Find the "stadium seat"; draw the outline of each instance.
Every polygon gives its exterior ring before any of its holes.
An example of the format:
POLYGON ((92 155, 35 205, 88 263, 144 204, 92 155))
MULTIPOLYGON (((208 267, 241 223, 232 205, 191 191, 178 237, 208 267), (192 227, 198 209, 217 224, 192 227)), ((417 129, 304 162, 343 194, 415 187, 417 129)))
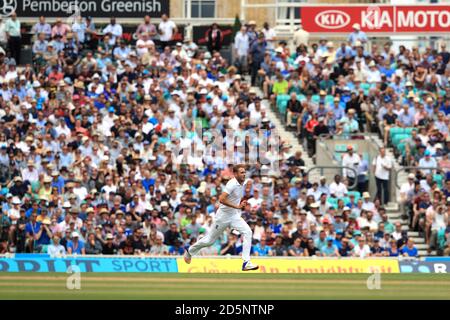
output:
POLYGON ((334 96, 330 95, 327 95, 325 99, 325 103, 326 105, 330 105, 333 104, 334 100, 334 96))
POLYGON ((435 174, 433 175, 433 179, 437 184, 439 189, 442 189, 443 187, 443 183, 444 177, 440 174, 435 174))
POLYGON ((366 160, 369 164, 370 166, 370 157, 368 152, 364 152, 362 153, 363 159, 364 160, 366 160))
POLYGON ((287 104, 290 98, 290 96, 288 95, 278 95, 277 98, 277 103, 276 101, 278 111, 281 115, 285 115, 286 114, 287 104))
POLYGON ((347 147, 348 145, 352 145, 354 151, 357 151, 358 149, 358 145, 348 144, 336 144, 335 147, 335 152, 338 152, 343 153, 347 152, 347 147))
POLYGON ((404 133, 406 134, 410 134, 410 135, 413 133, 411 132, 418 129, 413 127, 407 127, 409 128, 404 128, 404 133))
POLYGON ((389 134, 390 139, 393 140, 394 137, 399 134, 403 134, 405 132, 404 129, 405 128, 396 127, 394 127, 390 129, 389 134))
POLYGON ((361 89, 365 90, 369 90, 371 88, 371 84, 369 83, 361 83, 360 86, 361 89))
POLYGON ((343 201, 345 205, 349 203, 350 203, 350 198, 348 197, 345 197, 341 198, 343 201))
POLYGON ((347 145, 343 145, 337 144, 335 146, 335 152, 346 152, 347 150, 347 145))
POLYGON ((332 207, 337 208, 337 205, 338 199, 332 197, 328 197, 327 199, 327 203, 331 205, 329 206, 334 206, 332 207))
POLYGON ((320 96, 316 94, 317 95, 313 95, 311 99, 312 102, 318 104, 320 100, 320 96))
POLYGON ((403 157, 406 156, 406 143, 400 143, 395 146, 400 153, 403 157))
POLYGON ((409 138, 410 136, 409 134, 405 134, 401 133, 403 134, 398 134, 393 137, 392 142, 393 145, 396 146, 403 140, 409 138))
POLYGON ((297 100, 301 102, 305 101, 306 100, 306 96, 302 94, 298 94, 300 95, 297 95, 297 100))
POLYGON ((350 195, 354 195, 356 200, 362 197, 361 196, 361 195, 359 191, 349 191, 348 193, 349 197, 350 195))

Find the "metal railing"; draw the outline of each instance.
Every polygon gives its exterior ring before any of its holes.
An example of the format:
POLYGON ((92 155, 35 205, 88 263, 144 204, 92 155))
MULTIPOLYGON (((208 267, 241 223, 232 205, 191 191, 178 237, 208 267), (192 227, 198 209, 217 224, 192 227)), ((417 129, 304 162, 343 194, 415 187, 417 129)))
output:
MULTIPOLYGON (((323 175, 324 169, 344 169, 352 171, 355 175, 356 178, 358 175, 358 173, 356 169, 346 166, 316 166, 311 168, 306 172, 307 177, 308 175, 309 177, 310 172, 314 170, 319 170, 320 168, 320 174, 323 175)), ((352 189, 356 188, 358 181, 355 177, 355 180, 352 186, 349 186, 350 189, 352 189)))
POLYGON ((431 171, 435 170, 439 170, 439 168, 437 167, 433 168, 427 167, 408 166, 397 169, 394 172, 394 179, 395 185, 399 190, 401 187, 398 183, 398 174, 403 171, 410 170, 416 171, 419 170, 431 170, 431 171))
POLYGON ((362 136, 366 138, 367 137, 375 144, 380 147, 382 147, 375 138, 376 136, 377 138, 377 134, 365 132, 355 132, 357 133, 353 133, 333 134, 334 135, 328 134, 321 134, 318 136, 321 142, 325 139, 329 139, 336 140, 341 139, 345 140, 349 140, 348 137, 358 137, 362 136))

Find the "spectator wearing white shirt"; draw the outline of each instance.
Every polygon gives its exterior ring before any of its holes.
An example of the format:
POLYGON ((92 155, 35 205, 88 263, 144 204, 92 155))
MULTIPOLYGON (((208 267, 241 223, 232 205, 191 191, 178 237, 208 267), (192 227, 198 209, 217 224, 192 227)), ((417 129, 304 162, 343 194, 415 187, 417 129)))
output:
POLYGON ((386 155, 385 147, 381 147, 379 152, 381 153, 374 159, 372 164, 374 169, 375 176, 377 189, 376 198, 380 199, 381 204, 385 204, 389 202, 389 182, 390 172, 393 166, 393 162, 391 158, 386 155))
POLYGON ((330 195, 331 195, 337 198, 341 198, 345 196, 348 192, 347 186, 343 183, 341 181, 341 176, 339 175, 335 175, 335 180, 332 184, 331 182, 329 189, 330 189, 330 195))
POLYGON ((400 188, 400 199, 401 203, 405 203, 406 202, 408 197, 408 193, 414 189, 415 181, 415 175, 412 173, 411 172, 408 176, 408 181, 402 184, 400 188))
POLYGON ((175 49, 172 52, 172 56, 174 56, 178 61, 177 65, 181 65, 181 62, 188 59, 188 56, 186 51, 185 51, 181 42, 177 42, 176 45, 175 49))
POLYGON ((373 60, 368 64, 369 70, 366 71, 366 81, 369 83, 374 83, 381 82, 381 74, 379 70, 377 68, 376 64, 373 60))
POLYGON ((370 202, 370 196, 369 192, 364 192, 362 196, 364 200, 363 199, 362 209, 369 211, 374 211, 376 210, 375 205, 371 200, 370 202))
POLYGON ((11 58, 13 58, 18 66, 20 63, 21 49, 22 43, 21 26, 21 22, 17 18, 16 12, 12 12, 10 18, 6 22, 5 27, 5 31, 7 36, 8 42, 8 46, 11 54, 11 58))
POLYGON ((55 257, 62 256, 66 254, 66 251, 64 247, 60 243, 60 238, 56 235, 54 235, 52 240, 52 244, 50 244, 47 248, 47 252, 50 256, 51 257, 55 257))
POLYGON ((234 47, 236 58, 236 63, 239 70, 241 74, 246 71, 247 71, 247 63, 249 47, 249 37, 247 33, 247 30, 245 26, 242 26, 240 31, 236 34, 234 41, 234 47))
POLYGON ((349 145, 347 147, 347 153, 344 154, 342 158, 342 166, 347 167, 349 167, 355 169, 355 171, 350 170, 345 168, 343 170, 343 176, 348 179, 348 182, 351 187, 354 183, 357 176, 357 172, 358 166, 361 162, 361 159, 359 155, 353 151, 353 146, 349 145))
POLYGON ((153 41, 149 38, 149 34, 147 33, 142 33, 140 36, 139 40, 136 43, 136 50, 139 57, 141 58, 145 55, 149 53, 149 52, 154 46, 155 45, 153 41))
POLYGON ((276 40, 276 33, 274 29, 270 27, 268 22, 265 22, 263 25, 262 34, 263 32, 265 40, 267 44, 267 45, 266 49, 270 50, 274 50, 275 46, 274 44, 276 40))
POLYGON ((300 20, 300 24, 297 30, 294 32, 293 37, 293 42, 296 47, 297 47, 303 44, 303 45, 308 46, 309 38, 310 37, 309 32, 303 29, 303 27, 300 20))
POLYGON ((263 117, 262 113, 263 109, 261 105, 261 103, 260 99, 257 99, 255 102, 255 106, 254 110, 251 110, 250 113, 250 125, 253 126, 257 126, 260 124, 263 117))
POLYGON ((110 24, 109 24, 103 29, 103 33, 108 35, 110 36, 109 45, 111 46, 115 46, 117 41, 117 40, 121 38, 123 33, 123 30, 121 25, 116 23, 116 19, 117 18, 113 17, 110 20, 110 24))
POLYGON ((8 48, 7 47, 7 39, 6 30, 6 26, 2 18, 0 16, 0 47, 4 49, 8 48))
POLYGON ((169 20, 169 18, 167 14, 163 14, 161 18, 162 20, 159 25, 158 28, 160 39, 161 48, 163 49, 167 46, 171 46, 173 41, 174 41, 174 36, 178 31, 178 29, 175 23, 171 20, 169 20))
POLYGON ((35 163, 31 160, 30 159, 27 163, 27 168, 23 169, 22 172, 22 179, 25 181, 29 181, 30 183, 34 183, 38 181, 39 181, 39 173, 35 166, 35 163))
MULTIPOLYGON (((446 228, 448 224, 448 214, 447 209, 444 205, 439 205, 435 210, 430 210, 429 213, 427 209, 426 217, 427 225, 427 230, 430 229, 430 234, 428 243, 429 247, 428 252, 431 252, 432 249, 438 249, 438 241, 437 243, 438 238, 437 236, 439 231, 446 228)), ((432 208, 434 209, 434 205, 428 209, 432 208)))
POLYGON ((372 254, 370 248, 366 243, 366 241, 365 239, 361 237, 358 241, 358 244, 353 248, 352 255, 355 257, 363 258, 370 257, 372 254))

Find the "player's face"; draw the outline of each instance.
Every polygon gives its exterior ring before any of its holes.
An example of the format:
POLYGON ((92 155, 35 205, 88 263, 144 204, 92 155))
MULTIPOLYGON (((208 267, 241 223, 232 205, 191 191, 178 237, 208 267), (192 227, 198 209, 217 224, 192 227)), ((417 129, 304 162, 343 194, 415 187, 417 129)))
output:
POLYGON ((245 180, 246 172, 244 168, 240 168, 238 171, 237 176, 236 174, 236 179, 241 183, 245 180))

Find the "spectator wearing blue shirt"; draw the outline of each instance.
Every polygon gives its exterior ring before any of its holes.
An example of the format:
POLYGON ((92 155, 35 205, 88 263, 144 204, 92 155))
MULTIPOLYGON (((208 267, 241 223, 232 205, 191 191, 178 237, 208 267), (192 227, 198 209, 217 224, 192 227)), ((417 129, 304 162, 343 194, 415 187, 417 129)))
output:
POLYGON ((185 251, 185 250, 182 244, 182 240, 181 242, 178 238, 174 240, 174 245, 170 246, 169 247, 169 254, 172 255, 183 255, 185 251))
POLYGON ((272 230, 274 234, 279 234, 281 233, 282 225, 283 224, 279 223, 280 216, 279 215, 275 215, 273 218, 273 224, 272 222, 269 226, 271 230, 272 230))
POLYGON ((362 44, 366 43, 368 41, 367 37, 365 33, 361 31, 361 28, 359 24, 356 23, 352 25, 353 31, 348 37, 348 42, 351 43, 352 46, 355 46, 357 42, 360 42, 362 44))
POLYGON ((39 222, 37 222, 37 213, 32 213, 30 216, 30 221, 26 224, 25 228, 26 234, 28 239, 32 239, 31 240, 30 244, 32 245, 37 238, 37 235, 41 229, 41 223, 39 222))
POLYGON ((69 148, 66 144, 62 148, 62 152, 59 154, 60 158, 59 164, 60 162, 60 168, 64 167, 69 168, 72 164, 74 162, 72 153, 70 153, 69 148))
POLYGON ((214 163, 209 163, 207 167, 204 170, 202 174, 202 176, 206 177, 208 175, 213 175, 211 176, 215 177, 217 173, 217 169, 215 168, 214 167, 214 163))
POLYGON ((334 244, 334 239, 331 237, 327 237, 327 245, 321 247, 321 254, 326 257, 339 257, 340 255, 338 249, 334 244))
POLYGON ((266 241, 263 237, 260 242, 253 247, 253 251, 255 256, 272 256, 272 251, 270 247, 266 245, 266 241))
POLYGON ((440 111, 444 112, 447 117, 450 113, 450 96, 447 96, 443 107, 440 108, 440 111))
POLYGON ((403 91, 403 86, 400 82, 401 78, 397 76, 394 81, 388 86, 391 87, 393 89, 396 94, 401 95, 403 91))
MULTIPOLYGON (((27 209, 25 214, 27 218, 30 218, 33 213, 40 216, 41 210, 37 201, 33 201, 32 206, 28 209, 27 209)), ((25 231, 30 232, 31 232, 31 226, 25 231)), ((28 227, 28 224, 27 225, 28 227)))
POLYGON ((116 60, 126 60, 131 51, 129 47, 127 47, 125 41, 120 41, 120 46, 115 48, 113 52, 113 55, 116 60))
POLYGON ((399 122, 405 127, 412 127, 414 124, 414 116, 410 109, 411 108, 407 105, 404 105, 403 108, 403 113, 402 111, 398 118, 399 122))
POLYGON ((51 174, 53 179, 52 183, 52 187, 56 188, 58 189, 58 193, 61 194, 63 193, 64 184, 65 184, 64 178, 63 178, 60 176, 58 171, 53 171, 51 174))
POLYGON ((336 50, 336 60, 340 61, 340 60, 348 58, 352 56, 353 56, 353 50, 344 42, 342 42, 340 47, 336 50))
POLYGON ((46 249, 43 247, 50 244, 50 241, 53 235, 49 227, 51 223, 50 219, 46 218, 40 223, 38 231, 34 233, 35 246, 34 251, 37 252, 46 252, 46 249))
POLYGON ((72 254, 85 255, 85 246, 83 241, 79 240, 79 236, 78 232, 74 231, 71 235, 72 236, 72 240, 68 241, 67 246, 67 250, 68 254, 72 254))
POLYGON ((408 239, 407 243, 401 250, 401 254, 406 257, 418 257, 418 251, 414 244, 414 242, 412 239, 408 239))

